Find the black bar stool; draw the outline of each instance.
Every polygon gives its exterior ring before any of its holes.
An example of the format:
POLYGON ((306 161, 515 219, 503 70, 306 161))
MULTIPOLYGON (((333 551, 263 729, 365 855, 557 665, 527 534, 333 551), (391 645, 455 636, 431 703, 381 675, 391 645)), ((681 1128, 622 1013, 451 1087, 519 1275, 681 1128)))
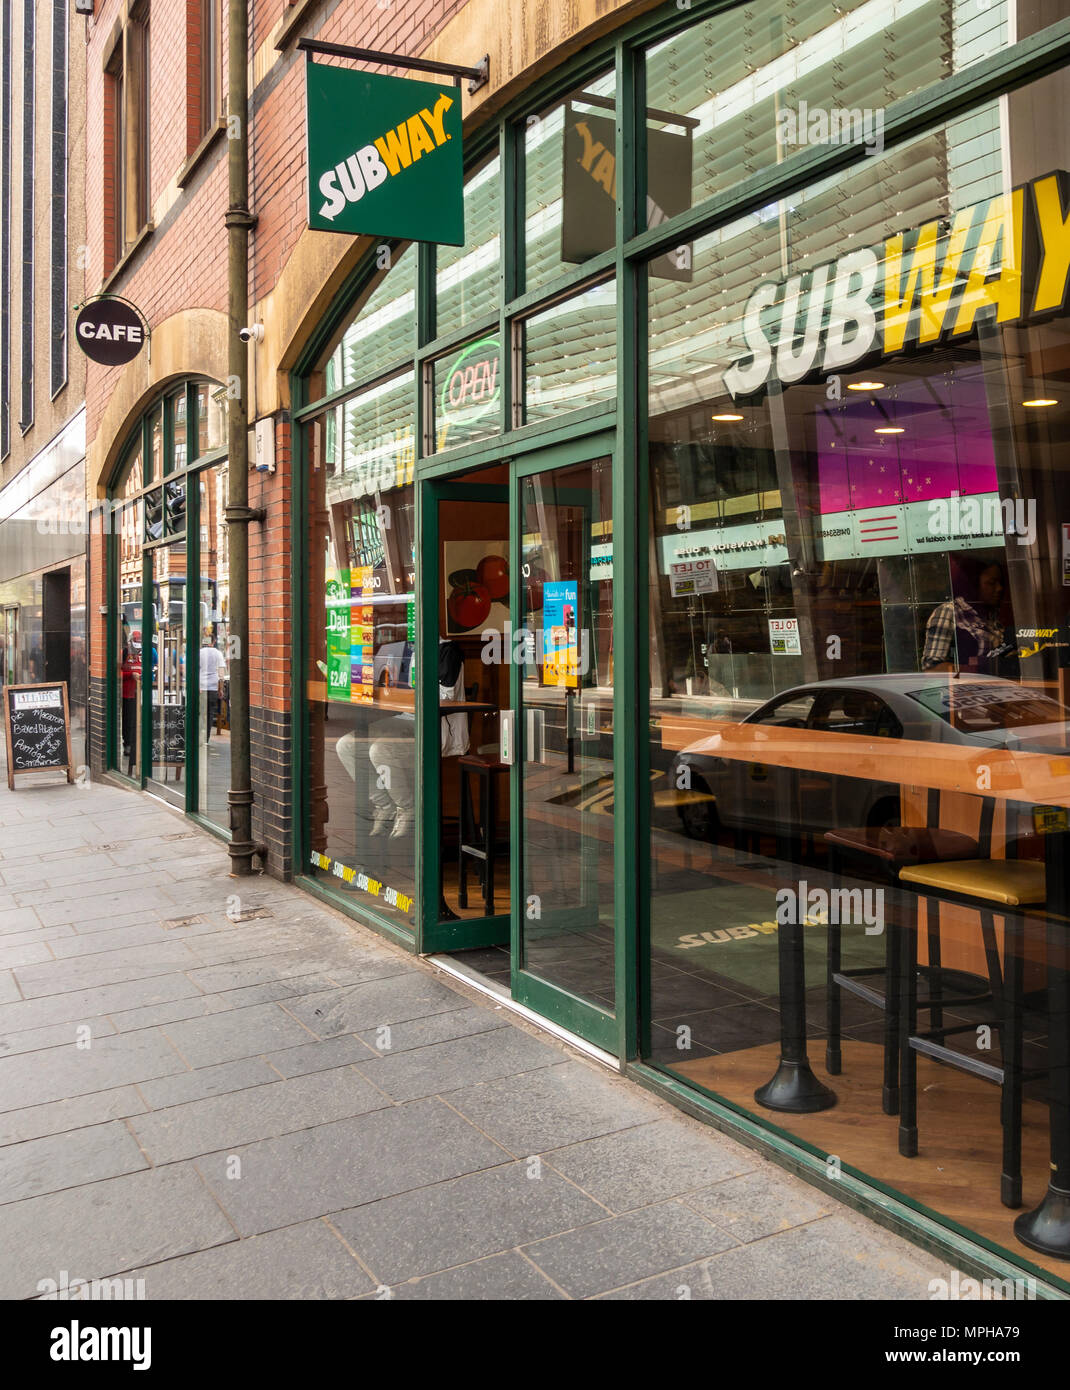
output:
POLYGON ((495 779, 499 774, 507 772, 510 768, 495 757, 477 754, 465 754, 458 759, 460 782, 460 814, 458 844, 458 902, 461 909, 468 906, 467 876, 469 859, 480 861, 484 903, 488 917, 494 915, 494 887, 497 833, 497 799, 495 779), (472 795, 472 777, 479 782, 479 816, 477 820, 472 795))
POLYGON ((1046 900, 1045 866, 1041 861, 974 859, 912 866, 899 870, 900 881, 909 884, 937 922, 942 904, 966 906, 979 912, 994 1009, 989 1019, 917 1031, 917 920, 907 929, 902 961, 900 1154, 913 1158, 918 1152, 917 1105, 917 1053, 1001 1086, 1002 1163, 1001 1200, 1006 1207, 1021 1207, 1021 1140, 1023 1083, 1046 1073, 1023 1069, 1023 1019, 1028 1005, 1041 1006, 1040 1000, 1027 1000, 1024 995, 1024 918, 1020 909, 1042 905, 1046 900), (951 1048, 946 1039, 975 1030, 984 1023, 998 1030, 1001 1056, 999 1065, 951 1048), (995 934, 995 916, 1002 916, 1004 926, 1002 969, 995 934))
MULTIPOLYGON (((889 1115, 899 1113, 899 960, 901 937, 899 925, 889 917, 885 922, 885 957, 883 965, 843 969, 841 961, 841 923, 830 922, 828 930, 826 993, 826 1068, 830 1075, 841 1074, 841 994, 844 990, 884 1012, 882 1111, 889 1115)), ((826 832, 824 838, 829 850, 829 871, 835 880, 841 877, 845 860, 853 858, 865 860, 867 867, 894 883, 901 868, 927 862, 970 858, 979 854, 978 840, 964 833, 936 828, 902 826, 875 828, 849 828, 826 832)), ((918 1006, 930 1009, 933 1023, 939 1026, 943 1003, 983 1002, 991 995, 961 981, 961 975, 941 970, 938 932, 931 922, 928 941, 929 961, 920 971, 928 986, 928 999, 918 1006)), ((938 806, 930 801, 929 819, 938 819, 938 806)))

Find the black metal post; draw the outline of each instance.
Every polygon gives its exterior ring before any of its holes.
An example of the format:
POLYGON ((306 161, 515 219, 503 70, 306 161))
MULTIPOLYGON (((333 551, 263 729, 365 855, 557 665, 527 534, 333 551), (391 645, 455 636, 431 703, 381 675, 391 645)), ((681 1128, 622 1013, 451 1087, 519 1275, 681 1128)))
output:
MULTIPOLYGON (((780 925, 778 935, 779 979, 781 1031, 781 1054, 777 1070, 772 1079, 754 1092, 756 1101, 767 1108, 792 1113, 808 1113, 828 1109, 836 1103, 836 1093, 819 1081, 811 1069, 806 1048, 806 1028, 803 923, 798 920, 780 925)), ((804 915, 802 904, 793 915, 797 919, 804 915)))
MULTIPOLYGON (((806 1044, 804 933, 806 917, 806 886, 800 882, 797 886, 796 906, 789 922, 779 923, 778 952, 781 1052, 778 1068, 771 1080, 755 1091, 755 1100, 766 1108, 793 1113, 811 1113, 829 1108, 837 1102, 836 1093, 817 1079, 809 1063, 806 1044)), ((789 780, 787 805, 781 808, 782 826, 791 824, 800 807, 798 773, 792 773, 789 780)), ((783 830, 777 836, 776 852, 778 871, 793 863, 794 855, 791 837, 783 830)))

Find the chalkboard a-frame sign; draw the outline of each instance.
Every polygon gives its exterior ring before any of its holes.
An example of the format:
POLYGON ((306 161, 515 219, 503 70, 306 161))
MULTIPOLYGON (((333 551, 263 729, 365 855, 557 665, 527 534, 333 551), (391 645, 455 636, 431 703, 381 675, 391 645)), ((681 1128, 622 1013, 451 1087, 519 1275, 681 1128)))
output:
POLYGON ((68 783, 74 782, 71 749, 68 693, 65 681, 30 685, 8 685, 3 688, 3 721, 5 730, 9 789, 14 789, 14 778, 17 773, 46 770, 66 770, 68 783))

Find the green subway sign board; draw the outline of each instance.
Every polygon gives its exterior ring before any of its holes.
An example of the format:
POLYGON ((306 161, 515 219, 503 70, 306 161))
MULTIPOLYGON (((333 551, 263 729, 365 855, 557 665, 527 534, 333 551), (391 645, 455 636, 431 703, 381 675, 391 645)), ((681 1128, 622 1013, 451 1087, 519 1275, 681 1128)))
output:
POLYGON ((308 63, 306 67, 309 192, 308 222, 311 229, 458 245, 464 244, 463 169, 461 106, 459 88, 308 63))

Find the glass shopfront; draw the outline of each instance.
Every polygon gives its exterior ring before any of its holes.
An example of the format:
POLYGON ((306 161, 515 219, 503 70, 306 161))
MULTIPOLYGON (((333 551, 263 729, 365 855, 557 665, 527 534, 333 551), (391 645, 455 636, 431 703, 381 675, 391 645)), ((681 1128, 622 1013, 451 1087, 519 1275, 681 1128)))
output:
POLYGON ((1070 1262, 1070 1000, 1063 925, 1070 914, 1070 496, 1062 467, 1070 417, 1070 40, 1043 3, 783 6, 767 1, 634 24, 618 50, 598 49, 473 145, 464 248, 376 247, 293 381, 301 481, 293 493, 305 594, 300 852, 306 879, 369 922, 564 1026, 649 1082, 790 1144, 804 1172, 853 1178, 1066 1289, 1070 1262))
POLYGON ((1068 202, 1070 146, 1031 136, 1070 101, 1070 80, 1058 73, 693 241, 690 284, 648 278, 652 871, 649 1057, 658 1064, 908 1195, 958 1217, 1004 1248, 1031 1233, 1015 1216, 1040 1201, 1048 1180, 1054 1005, 1046 921, 1061 908, 1051 869, 1066 836, 1068 793, 1066 486, 1060 455, 1066 432, 1068 202))
POLYGON ((226 825, 230 764, 227 678, 228 569, 226 527, 222 512, 226 501, 225 419, 219 386, 196 380, 169 391, 135 426, 124 451, 109 500, 111 589, 113 595, 110 766, 222 831, 226 825))
POLYGON ((319 417, 308 431, 310 453, 308 526, 309 592, 306 669, 309 716, 309 780, 313 788, 310 868, 344 892, 364 897, 403 924, 415 923, 416 881, 415 853, 417 774, 415 704, 415 519, 412 430, 408 412, 413 387, 411 373, 392 379, 319 417))

